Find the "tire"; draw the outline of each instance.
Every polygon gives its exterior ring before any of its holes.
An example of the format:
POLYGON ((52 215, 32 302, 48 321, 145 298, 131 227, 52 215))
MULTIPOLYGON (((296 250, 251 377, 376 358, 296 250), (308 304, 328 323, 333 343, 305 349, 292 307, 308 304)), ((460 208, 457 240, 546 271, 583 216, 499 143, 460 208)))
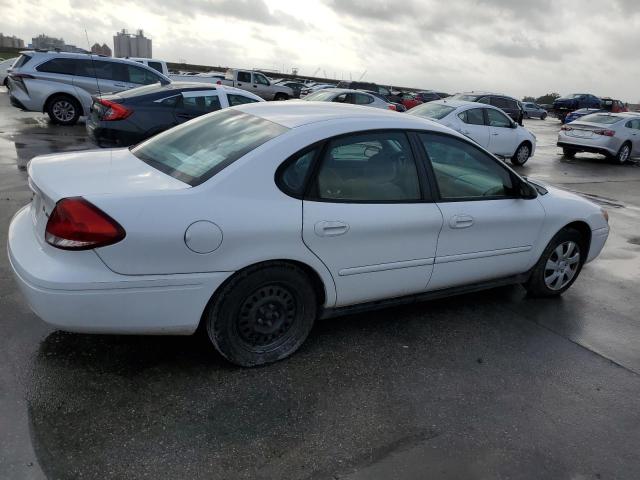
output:
POLYGON ((540 117, 541 120, 545 120, 547 117, 547 113, 543 113, 540 117))
POLYGON ((530 295, 536 297, 549 297, 558 296, 565 292, 578 278, 587 255, 585 239, 576 229, 566 228, 554 236, 547 246, 534 268, 528 281, 524 285, 530 295))
POLYGON ((509 159, 514 166, 521 166, 525 164, 530 157, 531 153, 531 148, 527 142, 523 142, 517 149, 513 156, 509 159))
POLYGON ((46 110, 50 118, 52 123, 68 126, 76 124, 81 114, 81 107, 78 101, 73 97, 66 95, 57 95, 48 101, 46 110))
POLYGON ((630 158, 631 154, 631 145, 628 143, 624 143, 619 150, 616 155, 611 158, 616 162, 621 165, 625 164, 630 158))
POLYGON ((289 95, 283 93, 279 93, 275 95, 274 100, 277 101, 284 101, 289 99, 289 95))
POLYGON ((564 147, 563 148, 563 156, 567 158, 574 158, 576 154, 576 151, 570 148, 564 147))
POLYGON ((286 263, 272 263, 248 268, 238 274, 223 286, 221 291, 216 293, 205 314, 206 330, 209 338, 216 350, 229 361, 239 366, 250 367, 270 363, 287 357, 296 351, 306 339, 312 328, 318 314, 317 295, 308 277, 303 270, 296 266, 286 263))

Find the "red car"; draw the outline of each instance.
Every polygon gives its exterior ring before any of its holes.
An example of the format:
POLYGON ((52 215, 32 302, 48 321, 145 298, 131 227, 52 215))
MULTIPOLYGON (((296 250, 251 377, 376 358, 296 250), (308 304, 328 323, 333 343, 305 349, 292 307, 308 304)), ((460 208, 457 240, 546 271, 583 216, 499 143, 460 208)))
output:
POLYGON ((406 108, 408 110, 414 107, 423 103, 422 101, 417 99, 413 93, 406 92, 397 93, 400 98, 402 103, 406 108))
POLYGON ((616 100, 609 97, 601 97, 601 109, 609 111, 613 113, 627 112, 628 110, 624 103, 619 100, 616 100))

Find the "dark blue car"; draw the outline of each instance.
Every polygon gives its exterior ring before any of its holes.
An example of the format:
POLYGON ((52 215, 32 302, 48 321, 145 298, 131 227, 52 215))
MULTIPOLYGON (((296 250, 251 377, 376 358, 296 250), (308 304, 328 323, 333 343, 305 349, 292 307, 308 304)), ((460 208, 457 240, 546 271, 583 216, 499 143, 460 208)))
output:
POLYGON ((582 108, 584 109, 579 109, 572 112, 566 115, 564 122, 566 124, 578 119, 586 115, 600 111, 602 111, 598 108, 582 108))
POLYGON ((133 145, 170 128, 197 117, 226 107, 248 103, 265 101, 253 93, 224 85, 189 82, 174 82, 165 85, 157 84, 149 85, 113 94, 93 98, 93 103, 86 122, 87 133, 92 141, 99 146, 112 147, 133 145))

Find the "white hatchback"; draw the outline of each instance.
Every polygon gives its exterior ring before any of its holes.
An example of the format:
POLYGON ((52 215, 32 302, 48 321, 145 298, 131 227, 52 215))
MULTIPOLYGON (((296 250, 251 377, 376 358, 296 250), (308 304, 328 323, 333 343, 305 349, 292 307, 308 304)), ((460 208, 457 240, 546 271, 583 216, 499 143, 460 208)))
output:
POLYGON ((451 100, 445 99, 429 102, 412 108, 408 113, 434 120, 463 134, 494 154, 504 158, 509 158, 514 165, 521 166, 535 153, 536 141, 535 135, 527 129, 519 125, 499 108, 484 104, 459 100, 451 100))
POLYGON ((9 228, 8 253, 20 287, 34 311, 45 321, 63 330, 100 333, 191 334, 201 325, 218 351, 235 364, 250 366, 278 360, 291 354, 304 342, 316 319, 384 305, 443 296, 499 285, 521 283, 534 295, 559 295, 572 285, 584 264, 599 255, 609 233, 606 212, 592 202, 569 192, 527 181, 469 139, 441 125, 421 118, 363 107, 310 102, 245 104, 209 114, 157 135, 134 148, 55 154, 34 158, 27 169, 34 200, 15 215, 9 228))

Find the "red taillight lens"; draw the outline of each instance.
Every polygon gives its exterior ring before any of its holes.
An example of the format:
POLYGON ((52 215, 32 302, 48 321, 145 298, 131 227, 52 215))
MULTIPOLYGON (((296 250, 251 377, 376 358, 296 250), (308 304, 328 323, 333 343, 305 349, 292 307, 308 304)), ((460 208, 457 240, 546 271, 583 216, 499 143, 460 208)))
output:
POLYGON ((596 134, 605 136, 612 137, 615 135, 615 131, 606 129, 601 129, 603 130, 594 130, 595 135, 596 134))
POLYGON ((389 104, 388 107, 389 110, 397 111, 397 107, 395 105, 391 104, 389 104))
POLYGON ((103 99, 99 99, 98 102, 108 109, 102 114, 102 120, 108 121, 121 120, 126 118, 130 116, 133 111, 115 102, 103 99))
POLYGON ((215 83, 218 85, 222 85, 222 84, 221 80, 219 80, 215 83))
POLYGON ((68 250, 84 250, 107 246, 118 242, 125 238, 126 233, 118 223, 91 203, 80 197, 61 199, 56 205, 48 220, 45 233, 45 241, 55 247, 68 250))

